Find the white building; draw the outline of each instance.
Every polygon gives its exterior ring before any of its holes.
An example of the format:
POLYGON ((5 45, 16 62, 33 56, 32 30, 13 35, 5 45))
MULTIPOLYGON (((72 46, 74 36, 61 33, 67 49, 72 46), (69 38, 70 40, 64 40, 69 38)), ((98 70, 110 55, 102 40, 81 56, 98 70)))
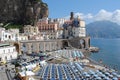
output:
POLYGON ((0 44, 0 61, 9 61, 13 59, 17 59, 18 52, 16 50, 15 46, 11 46, 7 44, 0 44))
POLYGON ((38 22, 41 22, 45 24, 48 24, 49 20, 48 18, 43 18, 38 20, 40 21, 38 22))
POLYGON ((53 20, 55 21, 54 22, 58 23, 58 26, 61 27, 62 27, 64 23, 66 20, 67 19, 61 18, 57 18, 53 20))
POLYGON ((19 41, 28 40, 28 35, 22 34, 20 34, 19 37, 19 41))
POLYGON ((79 24, 76 26, 72 28, 73 36, 76 37, 85 37, 86 35, 86 33, 85 22, 82 20, 77 19, 77 20, 79 24))
POLYGON ((19 37, 19 29, 11 29, 5 30, 5 28, 0 28, 0 41, 18 41, 19 37))
POLYGON ((54 32, 50 31, 52 32, 46 31, 44 31, 39 34, 41 34, 41 38, 44 38, 41 40, 47 40, 52 39, 56 39, 57 35, 55 34, 58 32, 54 32))
POLYGON ((34 35, 35 35, 39 33, 38 27, 37 26, 25 25, 24 30, 24 34, 31 35, 29 34, 34 35))
POLYGON ((66 21, 63 25, 64 28, 63 37, 66 38, 81 37, 86 37, 86 30, 85 25, 85 21, 81 20, 78 16, 77 18, 75 18, 71 20, 66 21))
POLYGON ((45 23, 43 20, 43 22, 41 21, 37 22, 37 24, 39 31, 41 35, 41 38, 42 36, 45 40, 50 39, 55 39, 62 38, 62 35, 63 31, 62 27, 59 27, 59 23, 55 22, 54 19, 51 19, 47 22, 49 23, 45 23))
POLYGON ((63 38, 63 28, 61 27, 59 27, 56 34, 56 38, 61 39, 63 38))

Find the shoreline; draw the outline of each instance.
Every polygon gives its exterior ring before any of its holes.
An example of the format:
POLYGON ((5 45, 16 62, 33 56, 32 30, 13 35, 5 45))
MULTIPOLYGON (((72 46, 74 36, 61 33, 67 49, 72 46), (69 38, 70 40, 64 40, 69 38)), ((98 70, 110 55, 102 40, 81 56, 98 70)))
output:
POLYGON ((94 53, 94 52, 89 51, 84 49, 81 49, 82 53, 86 56, 86 60, 87 58, 91 63, 104 67, 115 70, 116 71, 119 73, 120 73, 120 71, 114 67, 112 66, 110 67, 109 65, 105 64, 103 64, 103 60, 101 63, 97 61, 92 59, 91 57, 90 59, 90 55, 94 53))

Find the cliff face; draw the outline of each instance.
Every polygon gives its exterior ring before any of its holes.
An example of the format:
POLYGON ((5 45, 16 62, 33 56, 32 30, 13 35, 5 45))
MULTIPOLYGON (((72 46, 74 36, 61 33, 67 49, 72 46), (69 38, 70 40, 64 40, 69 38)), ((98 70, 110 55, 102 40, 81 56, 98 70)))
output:
POLYGON ((44 3, 40 0, 0 0, 0 22, 12 22, 26 24, 33 24, 40 18, 48 17, 48 7, 46 3, 44 3))

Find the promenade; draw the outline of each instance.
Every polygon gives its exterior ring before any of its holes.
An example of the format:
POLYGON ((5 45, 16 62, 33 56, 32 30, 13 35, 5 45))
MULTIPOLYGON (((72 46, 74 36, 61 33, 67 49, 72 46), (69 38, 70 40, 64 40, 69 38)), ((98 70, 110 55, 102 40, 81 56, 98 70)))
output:
POLYGON ((13 71, 14 66, 10 64, 7 64, 7 68, 5 65, 1 66, 0 67, 0 80, 14 80, 15 74, 16 74, 14 70, 13 71))
POLYGON ((0 80, 8 80, 7 73, 6 75, 5 67, 4 66, 0 66, 0 80))

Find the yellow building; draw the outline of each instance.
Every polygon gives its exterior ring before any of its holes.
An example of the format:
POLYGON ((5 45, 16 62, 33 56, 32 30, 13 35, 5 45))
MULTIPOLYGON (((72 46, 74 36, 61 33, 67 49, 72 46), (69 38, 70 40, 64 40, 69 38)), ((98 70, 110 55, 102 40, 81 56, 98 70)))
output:
POLYGON ((38 27, 36 26, 26 25, 24 28, 24 33, 27 34, 38 34, 39 32, 38 27))

